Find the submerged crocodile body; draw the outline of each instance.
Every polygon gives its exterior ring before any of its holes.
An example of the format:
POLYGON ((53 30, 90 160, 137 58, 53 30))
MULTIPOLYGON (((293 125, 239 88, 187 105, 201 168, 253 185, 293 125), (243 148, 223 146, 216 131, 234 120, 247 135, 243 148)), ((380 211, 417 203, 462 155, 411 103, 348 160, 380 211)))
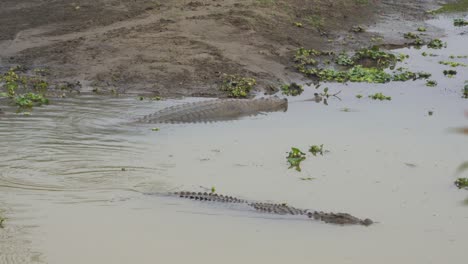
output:
POLYGON ((234 120, 246 116, 252 116, 267 112, 286 111, 288 106, 288 100, 276 97, 268 97, 270 98, 247 99, 219 99, 188 103, 176 106, 169 107, 149 115, 145 116, 138 120, 139 122, 148 123, 187 123, 208 122, 212 122, 234 120))
POLYGON ((361 219, 346 213, 326 213, 324 212, 297 208, 284 204, 269 203, 255 202, 237 198, 235 197, 222 195, 214 193, 190 192, 182 191, 180 192, 169 193, 171 196, 200 201, 224 203, 234 203, 243 204, 261 213, 268 213, 280 215, 302 215, 308 218, 322 221, 326 223, 341 225, 361 225, 368 226, 374 223, 369 218, 361 219))

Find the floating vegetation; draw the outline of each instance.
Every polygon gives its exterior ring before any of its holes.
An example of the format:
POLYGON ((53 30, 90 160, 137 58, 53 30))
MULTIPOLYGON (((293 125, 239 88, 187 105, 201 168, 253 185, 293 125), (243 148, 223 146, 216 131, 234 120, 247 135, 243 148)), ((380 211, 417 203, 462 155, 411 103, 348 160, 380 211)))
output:
POLYGON ((329 69, 322 70, 316 74, 320 80, 325 81, 348 82, 346 81, 355 82, 380 83, 389 82, 392 78, 392 76, 381 69, 375 68, 365 68, 360 65, 358 65, 344 72, 342 71, 337 71, 329 69))
POLYGON ((345 53, 340 53, 335 60, 335 62, 339 65, 346 66, 350 66, 354 65, 354 60, 345 53))
POLYGON ((309 148, 309 152, 313 154, 315 156, 317 156, 317 154, 323 155, 324 150, 323 149, 323 144, 319 145, 313 145, 309 148))
POLYGON ((417 39, 420 37, 416 34, 411 32, 407 32, 409 33, 405 33, 404 36, 403 34, 404 38, 409 39, 417 39))
POLYGON ((454 184, 460 189, 464 188, 468 188, 468 178, 458 178, 455 182, 454 184))
POLYGON ((467 64, 462 63, 458 62, 448 61, 439 61, 439 64, 446 65, 452 67, 459 67, 459 66, 463 67, 467 67, 467 64))
POLYGON ((431 75, 430 73, 424 72, 412 72, 405 68, 401 68, 400 66, 393 74, 393 81, 404 81, 422 79, 426 79, 430 77, 431 75))
POLYGON ((294 82, 290 84, 289 85, 285 84, 281 86, 281 87, 283 94, 290 96, 296 96, 301 94, 304 90, 302 86, 297 84, 297 83, 294 82))
POLYGON ((434 87, 437 86, 438 83, 434 80, 427 80, 426 82, 426 86, 430 87, 434 87))
POLYGON ((7 219, 3 218, 0 214, 0 228, 4 228, 4 224, 3 226, 5 220, 7 219))
POLYGON ((305 154, 300 150, 298 148, 292 147, 290 152, 288 153, 287 160, 288 161, 290 165, 289 169, 294 168, 298 171, 300 172, 301 171, 300 164, 302 161, 306 159, 305 154))
POLYGON ((382 67, 388 67, 394 64, 395 64, 398 59, 394 54, 386 52, 381 50, 376 46, 375 46, 370 49, 362 49, 357 51, 353 57, 353 59, 357 65, 359 61, 367 60, 371 60, 378 64, 377 65, 377 66, 382 67))
POLYGON ((457 73, 457 71, 453 70, 445 70, 444 69, 443 74, 448 77, 452 77, 456 75, 457 73))
POLYGON ((425 44, 423 40, 419 38, 417 38, 410 44, 418 47, 419 47, 425 44))
POLYGON ((439 39, 434 39, 430 41, 427 45, 428 48, 436 49, 440 49, 446 47, 446 43, 445 43, 439 39))
POLYGON ((49 102, 50 101, 41 94, 30 93, 32 92, 29 93, 21 94, 14 97, 14 100, 15 104, 22 108, 30 108, 34 106, 40 106, 44 104, 48 104, 49 102))
POLYGON ((468 55, 460 55, 454 56, 456 55, 450 55, 449 57, 450 59, 461 58, 468 58, 468 55))
POLYGON ((418 72, 417 75, 418 75, 418 79, 426 79, 431 77, 432 75, 431 73, 425 72, 418 72))
POLYGON ((160 131, 160 129, 158 128, 152 128, 151 130, 155 132, 160 131))
POLYGON ((382 101, 387 100, 391 100, 391 97, 389 96, 385 96, 384 94, 380 93, 375 93, 377 94, 369 95, 369 99, 370 98, 374 100, 378 100, 382 101))
POLYGON ((428 30, 424 27, 419 27, 418 26, 417 31, 421 32, 425 32, 428 30))
POLYGON ((369 49, 359 49, 352 57, 345 53, 336 54, 333 52, 323 52, 312 49, 308 50, 303 48, 298 49, 294 57, 294 61, 296 65, 297 70, 308 77, 315 78, 323 82, 337 82, 341 83, 352 82, 385 83, 392 81, 401 81, 414 80, 422 78, 428 78, 426 73, 417 73, 406 70, 404 71, 400 68, 392 73, 389 73, 383 69, 389 68, 393 69, 396 63, 404 60, 410 56, 403 54, 397 55, 387 52, 381 50, 377 47, 373 47, 369 49), (338 69, 336 69, 331 66, 325 68, 320 66, 332 64, 330 62, 334 62, 338 69))
POLYGON ((26 70, 25 67, 17 66, 8 70, 7 72, 0 76, 0 97, 5 97, 10 99, 11 101, 22 109, 27 108, 31 108, 34 106, 40 106, 44 104, 48 104, 49 100, 45 96, 49 86, 47 82, 34 76, 27 76, 23 74, 26 70))
POLYGON ((454 23, 453 21, 454 26, 460 27, 465 26, 467 26, 468 25, 468 21, 465 20, 461 18, 454 19, 454 23))
POLYGON ((359 94, 355 96, 357 97, 356 98, 360 99, 364 96, 360 94, 359 94))
POLYGON ((244 98, 248 96, 250 92, 256 84, 256 80, 253 78, 248 78, 242 77, 238 75, 225 75, 224 78, 221 88, 221 90, 228 92, 228 96, 230 97, 237 98, 244 98))

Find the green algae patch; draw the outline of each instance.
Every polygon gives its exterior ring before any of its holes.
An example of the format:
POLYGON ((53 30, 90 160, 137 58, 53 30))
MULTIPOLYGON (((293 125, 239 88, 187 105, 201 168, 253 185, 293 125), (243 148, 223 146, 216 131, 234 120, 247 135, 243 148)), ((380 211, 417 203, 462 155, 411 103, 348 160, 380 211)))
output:
POLYGON ((253 78, 248 78, 237 75, 225 75, 223 81, 221 88, 221 90, 225 91, 227 92, 229 97, 236 98, 245 98, 249 95, 251 90, 253 89, 256 84, 256 80, 253 78))

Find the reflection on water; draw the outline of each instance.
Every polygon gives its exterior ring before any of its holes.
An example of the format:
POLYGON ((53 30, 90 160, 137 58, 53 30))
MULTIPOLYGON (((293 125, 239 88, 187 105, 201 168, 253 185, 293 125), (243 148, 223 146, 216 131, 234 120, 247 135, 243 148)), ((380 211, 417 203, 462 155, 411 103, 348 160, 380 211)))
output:
MULTIPOLYGON (((468 144, 463 136, 446 132, 448 127, 461 127, 466 121, 463 116, 468 101, 461 98, 461 89, 468 72, 467 68, 457 68, 458 74, 453 78, 446 78, 442 72, 447 67, 439 64, 438 60, 450 60, 449 55, 467 55, 465 28, 452 29, 449 19, 430 22, 448 28, 448 49, 427 51, 439 57, 425 57, 420 54, 428 50, 403 49, 398 51, 411 56, 404 66, 414 71, 429 71, 439 83, 438 87, 430 88, 420 81, 380 85, 358 84, 326 84, 332 94, 340 91, 340 99, 329 98, 327 105, 314 102, 316 90, 310 87, 299 97, 291 98, 287 113, 278 112, 235 121, 203 124, 157 125, 160 131, 151 131, 155 125, 130 123, 137 118, 183 101, 142 101, 127 97, 82 96, 55 100, 50 106, 35 108, 30 116, 17 115, 6 109, 0 120, 0 206, 8 217, 5 230, 0 231, 0 263, 44 262, 49 263, 127 263, 182 262, 203 263, 210 259, 225 263, 258 262, 280 263, 312 259, 324 262, 375 263, 409 262, 414 263, 458 263, 465 259, 465 246, 468 241, 468 212, 462 202, 467 196, 453 185, 453 175, 457 166, 466 160, 468 144), (183 189, 201 190, 201 186, 208 188, 214 186, 220 192, 252 199, 287 203, 300 208, 346 212, 374 219, 381 223, 369 228, 355 227, 342 228, 309 221, 268 218, 227 208, 140 194, 183 189), (309 156, 301 165, 302 173, 287 169, 286 152, 293 146, 303 149, 322 144, 331 152, 318 157, 309 156), (388 102, 372 101, 367 95, 381 92, 393 98, 388 102), (362 94, 365 98, 357 99, 355 94, 362 94), (309 176, 313 181, 301 181, 309 176)), ((468 59, 456 59, 467 64, 468 59)))

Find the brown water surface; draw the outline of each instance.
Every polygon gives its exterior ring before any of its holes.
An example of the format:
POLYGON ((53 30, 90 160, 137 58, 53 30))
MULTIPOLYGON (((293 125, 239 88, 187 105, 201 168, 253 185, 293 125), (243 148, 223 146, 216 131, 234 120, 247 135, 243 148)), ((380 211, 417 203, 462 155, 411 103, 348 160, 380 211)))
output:
POLYGON ((463 203, 468 193, 453 186, 456 167, 468 158, 468 142, 466 137, 448 132, 449 128, 465 125, 464 111, 468 109, 468 100, 461 98, 461 90, 468 75, 468 67, 458 67, 455 78, 447 78, 441 72, 449 67, 438 64, 441 59, 468 63, 468 59, 449 59, 450 55, 467 55, 468 28, 453 28, 450 17, 427 22, 446 30, 447 48, 442 50, 412 49, 396 50, 411 56, 401 67, 430 72, 438 83, 437 87, 425 87, 425 81, 395 82, 383 85, 357 84, 326 84, 333 93, 341 90, 340 99, 328 99, 328 106, 305 100, 313 97, 314 87, 308 87, 301 97, 291 98, 287 113, 274 113, 228 122, 201 124, 159 125, 160 131, 152 131, 153 125, 140 124, 128 125, 128 121, 182 101, 142 101, 128 97, 106 97, 90 95, 54 100, 51 105, 34 109, 29 117, 8 112, 0 118, 0 207, 7 218, 4 229, 0 231, 0 263, 215 263, 301 263, 305 261, 332 263, 464 263, 468 241, 468 207, 463 203), (366 228, 359 226, 340 227, 294 217, 279 217, 232 209, 223 205, 211 205, 142 193, 159 193, 174 190, 202 190, 213 186, 218 192, 261 201, 285 202, 296 207, 330 211, 344 211, 360 217, 369 217, 379 223, 366 228), (302 164, 302 173, 288 169, 285 157, 292 146, 305 150, 313 144, 323 144, 329 152, 317 157, 310 155, 302 164), (366 96, 378 92, 391 96, 391 101, 373 101, 366 96), (439 55, 435 57, 420 55, 424 51, 439 55), (362 99, 355 98, 357 94, 365 95, 362 99), (300 180, 310 177, 311 181, 300 180))

